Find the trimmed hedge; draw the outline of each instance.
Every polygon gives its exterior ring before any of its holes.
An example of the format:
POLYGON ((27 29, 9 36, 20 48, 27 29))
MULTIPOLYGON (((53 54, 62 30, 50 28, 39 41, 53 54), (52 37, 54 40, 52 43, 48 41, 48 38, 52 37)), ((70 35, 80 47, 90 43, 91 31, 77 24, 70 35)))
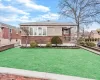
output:
POLYGON ((80 41, 80 45, 83 46, 95 47, 97 45, 95 43, 91 42, 86 42, 82 41, 81 43, 80 41))
POLYGON ((58 44, 62 44, 62 40, 57 36, 55 36, 51 39, 51 43, 56 45, 57 47, 58 44))
POLYGON ((51 42, 47 42, 46 47, 52 47, 52 46, 51 42))
POLYGON ((31 41, 30 43, 30 47, 33 48, 37 47, 38 45, 35 41, 31 41))
POLYGON ((100 38, 86 38, 85 41, 94 42, 95 41, 99 41, 100 39, 100 38))
POLYGON ((86 42, 86 46, 93 47, 97 46, 96 45, 95 43, 91 42, 86 42))

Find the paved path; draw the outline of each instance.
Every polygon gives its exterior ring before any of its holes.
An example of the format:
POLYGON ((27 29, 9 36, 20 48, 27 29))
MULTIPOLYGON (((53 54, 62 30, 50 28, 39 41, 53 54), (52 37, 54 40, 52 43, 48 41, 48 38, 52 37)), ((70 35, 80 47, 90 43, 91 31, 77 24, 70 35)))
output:
POLYGON ((40 78, 42 78, 52 80, 96 80, 94 79, 82 78, 80 77, 70 76, 55 74, 43 72, 32 71, 19 69, 9 68, 4 67, 0 67, 0 73, 12 74, 17 75, 29 77, 40 78))
POLYGON ((96 54, 100 55, 100 52, 94 50, 81 46, 80 47, 84 49, 92 52, 96 54))

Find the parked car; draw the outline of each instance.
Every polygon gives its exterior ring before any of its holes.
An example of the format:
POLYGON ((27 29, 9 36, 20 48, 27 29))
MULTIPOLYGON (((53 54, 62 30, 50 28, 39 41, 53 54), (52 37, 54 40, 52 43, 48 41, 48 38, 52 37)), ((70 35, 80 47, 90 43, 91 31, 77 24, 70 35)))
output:
POLYGON ((98 47, 100 47, 100 40, 97 44, 98 47))

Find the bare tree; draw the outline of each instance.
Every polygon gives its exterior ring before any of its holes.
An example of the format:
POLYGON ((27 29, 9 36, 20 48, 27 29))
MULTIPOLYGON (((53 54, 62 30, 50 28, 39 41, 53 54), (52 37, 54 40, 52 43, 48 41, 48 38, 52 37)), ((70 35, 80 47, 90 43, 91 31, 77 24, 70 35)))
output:
POLYGON ((69 19, 76 24, 77 24, 77 39, 79 39, 79 33, 81 25, 83 26, 84 25, 88 25, 94 23, 92 22, 96 22, 100 23, 100 0, 61 0, 59 3, 60 13, 61 15, 68 19, 69 19))
POLYGON ((26 39, 26 46, 27 48, 28 40, 30 32, 28 27, 21 27, 21 30, 25 33, 26 39))

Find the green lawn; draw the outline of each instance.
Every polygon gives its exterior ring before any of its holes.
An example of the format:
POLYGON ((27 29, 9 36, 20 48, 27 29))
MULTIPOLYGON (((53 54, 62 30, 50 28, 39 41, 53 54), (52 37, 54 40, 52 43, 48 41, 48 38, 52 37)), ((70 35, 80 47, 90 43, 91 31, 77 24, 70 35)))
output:
POLYGON ((27 49, 13 48, 15 49, 11 49, 1 52, 0 53, 0 66, 3 67, 7 67, 23 69, 37 71, 47 72, 61 74, 74 76, 78 76, 87 78, 91 78, 98 79, 100 80, 100 56, 85 50, 81 49, 27 49))

